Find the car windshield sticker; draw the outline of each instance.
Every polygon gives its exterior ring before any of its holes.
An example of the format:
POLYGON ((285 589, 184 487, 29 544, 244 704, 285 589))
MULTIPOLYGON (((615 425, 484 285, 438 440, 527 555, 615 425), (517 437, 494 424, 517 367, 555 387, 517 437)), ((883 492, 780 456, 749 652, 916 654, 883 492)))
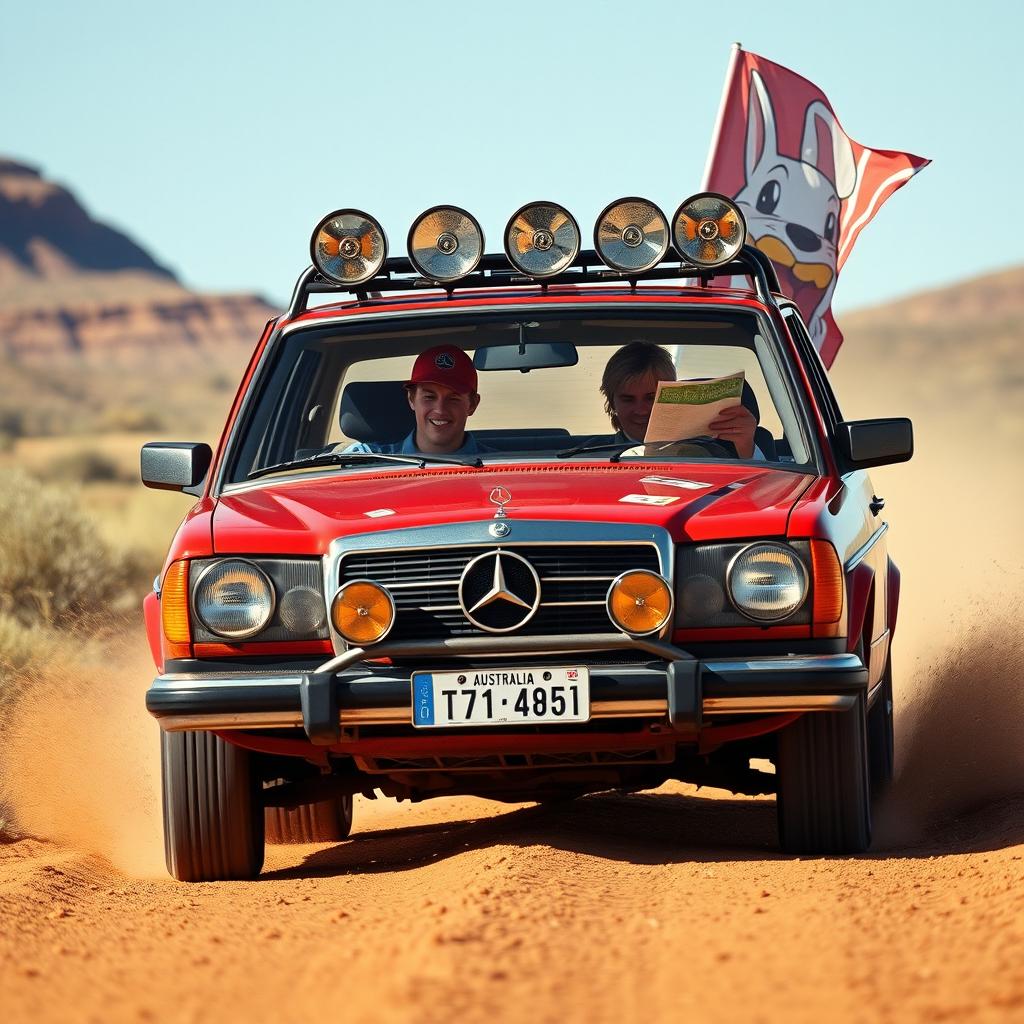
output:
POLYGON ((627 494, 619 499, 619 503, 632 503, 644 505, 667 505, 680 500, 678 496, 651 495, 649 494, 627 494))
POLYGON ((376 518, 394 515, 395 514, 395 510, 387 508, 382 508, 364 512, 364 516, 371 518, 376 518))
POLYGON ((679 488, 689 490, 697 490, 709 488, 713 485, 709 483, 684 479, 653 475, 645 477, 639 481, 643 484, 659 485, 679 488))

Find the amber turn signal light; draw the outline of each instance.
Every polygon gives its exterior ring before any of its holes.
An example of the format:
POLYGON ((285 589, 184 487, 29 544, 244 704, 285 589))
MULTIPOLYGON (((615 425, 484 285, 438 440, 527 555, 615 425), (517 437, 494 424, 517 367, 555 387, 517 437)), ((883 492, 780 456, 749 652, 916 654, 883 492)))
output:
POLYGON ((810 540, 810 547, 813 582, 813 613, 814 635, 819 636, 840 636, 841 619, 844 608, 845 585, 842 569, 835 549, 829 542, 821 540, 810 540))
POLYGON ((659 631, 670 618, 673 604, 671 588, 659 574, 646 570, 635 570, 624 573, 615 579, 609 588, 606 605, 609 616, 614 624, 625 633, 636 636, 645 635, 659 631))
POLYGON ((378 642, 385 637, 392 627, 395 617, 395 605, 390 593, 383 587, 371 581, 363 580, 353 580, 343 585, 334 596, 331 606, 331 618, 337 632, 348 642, 361 646, 378 642))
POLYGON ((180 560, 172 563, 166 571, 160 593, 161 615, 163 632, 168 644, 191 644, 188 601, 189 560, 180 560))

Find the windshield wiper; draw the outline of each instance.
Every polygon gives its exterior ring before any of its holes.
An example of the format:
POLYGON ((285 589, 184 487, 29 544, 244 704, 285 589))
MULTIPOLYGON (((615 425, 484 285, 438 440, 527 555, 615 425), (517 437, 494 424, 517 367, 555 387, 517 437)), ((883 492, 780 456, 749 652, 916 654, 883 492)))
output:
POLYGON ((584 445, 556 453, 558 458, 569 458, 581 454, 606 451, 613 451, 609 461, 618 462, 622 454, 632 448, 643 447, 643 442, 630 442, 626 443, 620 441, 593 445, 584 445))
POLYGON ((482 460, 476 456, 471 459, 463 459, 439 455, 419 453, 414 455, 356 452, 338 452, 330 451, 295 460, 291 460, 256 470, 248 474, 246 479, 252 479, 291 469, 333 465, 343 466, 366 461, 387 461, 424 468, 429 463, 479 467, 483 466, 482 460))

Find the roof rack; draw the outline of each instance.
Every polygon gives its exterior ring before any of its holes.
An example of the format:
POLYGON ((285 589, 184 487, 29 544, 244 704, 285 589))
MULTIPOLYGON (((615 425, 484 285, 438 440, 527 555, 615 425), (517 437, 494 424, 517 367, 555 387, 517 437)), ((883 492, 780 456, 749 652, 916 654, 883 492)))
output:
POLYGON ((412 291, 426 288, 445 291, 450 299, 456 290, 529 285, 538 285, 544 292, 552 285, 628 282, 634 289, 639 281, 697 278, 705 288, 714 277, 737 276, 749 277, 760 300, 767 305, 776 304, 772 294, 781 290, 774 266, 764 253, 750 245, 745 245, 731 262, 712 268, 699 268, 676 259, 663 261, 644 273, 630 273, 612 269, 603 264, 594 250, 582 250, 569 267, 554 277, 538 280, 523 274, 512 265, 504 253, 484 255, 475 271, 455 282, 441 283, 421 277, 407 257, 390 257, 376 276, 357 285, 343 285, 324 278, 313 265, 308 267, 297 280, 287 312, 288 317, 295 317, 308 309, 308 298, 315 293, 354 294, 359 301, 366 301, 387 291, 412 291))

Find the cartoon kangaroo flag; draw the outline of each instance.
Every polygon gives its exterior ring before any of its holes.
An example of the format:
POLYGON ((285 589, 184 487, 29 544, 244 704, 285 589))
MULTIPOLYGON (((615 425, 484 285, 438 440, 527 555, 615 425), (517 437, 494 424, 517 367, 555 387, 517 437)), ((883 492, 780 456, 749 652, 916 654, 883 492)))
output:
POLYGON ((908 153, 871 149, 852 140, 843 130, 825 94, 808 80, 737 45, 733 51, 705 174, 704 189, 733 197, 746 217, 749 241, 774 261, 783 291, 797 303, 826 367, 831 366, 843 339, 830 309, 837 276, 860 233, 888 197, 931 161, 908 153))

